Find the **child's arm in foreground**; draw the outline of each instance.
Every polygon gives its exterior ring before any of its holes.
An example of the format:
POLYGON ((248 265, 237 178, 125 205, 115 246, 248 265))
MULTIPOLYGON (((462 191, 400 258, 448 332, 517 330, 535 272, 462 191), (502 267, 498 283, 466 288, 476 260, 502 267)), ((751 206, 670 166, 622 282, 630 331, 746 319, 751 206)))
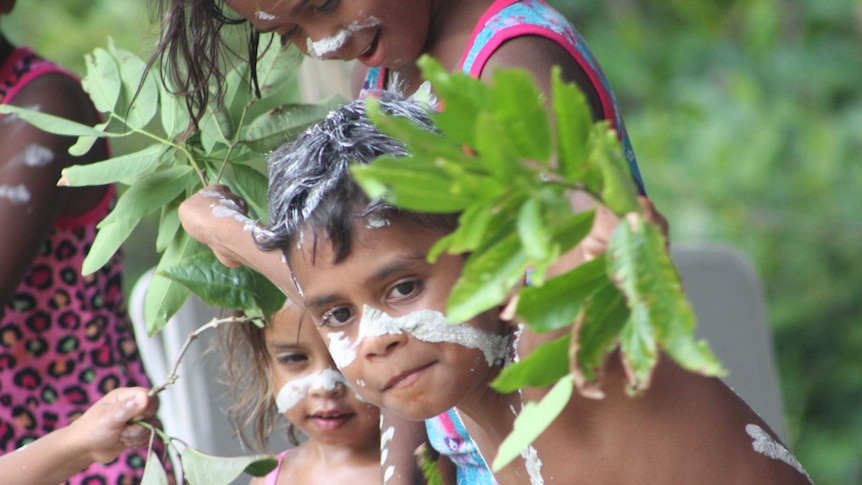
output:
POLYGON ((147 446, 150 432, 142 426, 129 424, 132 420, 153 418, 156 408, 156 402, 148 398, 147 389, 138 387, 115 389, 100 399, 79 418, 67 426, 54 431, 30 444, 0 457, 0 476, 10 478, 16 483, 31 485, 57 485, 95 462, 105 463, 115 459, 118 455, 129 447, 142 448, 147 446))
POLYGON ((260 273, 284 292, 293 291, 294 285, 290 278, 290 273, 280 251, 263 251, 258 248, 253 237, 253 227, 261 227, 246 215, 247 207, 244 200, 231 192, 227 187, 219 185, 204 188, 184 201, 179 208, 179 215, 183 227, 191 237, 211 248, 219 260, 228 267, 246 266, 260 273))

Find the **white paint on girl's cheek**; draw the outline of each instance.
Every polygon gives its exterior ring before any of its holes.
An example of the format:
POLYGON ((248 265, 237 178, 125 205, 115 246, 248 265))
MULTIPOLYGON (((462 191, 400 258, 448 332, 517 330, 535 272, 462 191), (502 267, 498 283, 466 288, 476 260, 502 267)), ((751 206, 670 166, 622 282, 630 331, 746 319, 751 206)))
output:
POLYGON ((25 165, 32 167, 40 167, 45 166, 53 162, 55 155, 53 151, 48 148, 38 144, 30 144, 25 149, 22 155, 25 165))
POLYGON ((7 199, 14 205, 26 204, 30 201, 31 195, 29 191, 25 185, 20 184, 15 186, 9 185, 0 185, 0 199, 7 199))
POLYGON ((320 389, 330 392, 334 390, 338 384, 345 386, 349 385, 343 375, 335 369, 327 368, 298 379, 287 382, 281 389, 276 397, 276 405, 279 413, 283 414, 294 406, 307 396, 310 391, 320 389))
POLYGON ((263 20, 275 20, 278 18, 276 15, 263 11, 259 10, 255 12, 255 15, 258 19, 263 20))
POLYGON ((366 305, 363 309, 363 315, 360 325, 360 342, 365 336, 374 337, 407 333, 422 341, 434 343, 451 343, 480 350, 484 355, 489 367, 504 360, 508 352, 508 338, 465 324, 454 325, 440 312, 432 310, 420 310, 395 318, 381 311, 366 305))
POLYGON ((783 462, 792 467, 811 481, 810 477, 802 465, 790 451, 774 439, 764 430, 759 426, 755 424, 748 424, 745 428, 747 434, 753 438, 752 446, 755 451, 769 457, 783 462))
POLYGON ((363 380, 361 379, 357 381, 357 385, 360 387, 366 387, 366 382, 363 380))
POLYGON ((313 58, 321 58, 328 54, 334 53, 344 45, 349 40, 353 33, 367 28, 371 28, 380 24, 380 20, 372 16, 362 21, 355 21, 340 31, 334 36, 322 39, 318 41, 313 41, 310 37, 306 39, 308 55, 313 58))

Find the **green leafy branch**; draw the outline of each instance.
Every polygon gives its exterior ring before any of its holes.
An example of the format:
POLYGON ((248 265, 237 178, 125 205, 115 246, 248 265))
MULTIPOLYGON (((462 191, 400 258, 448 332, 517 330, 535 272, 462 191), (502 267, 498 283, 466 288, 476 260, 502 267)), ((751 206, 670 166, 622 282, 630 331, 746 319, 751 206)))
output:
POLYGON ((428 56, 418 63, 446 109, 432 114, 440 133, 427 132, 405 120, 384 115, 373 101, 369 101, 368 113, 383 131, 405 142, 412 155, 409 159, 384 157, 369 165, 352 167, 354 175, 371 197, 382 196, 398 207, 421 212, 460 213, 459 228, 436 244, 428 256, 432 261, 443 251, 468 254, 462 274, 448 299, 447 314, 454 321, 465 321, 516 297, 515 317, 536 333, 568 329, 567 335, 544 345, 502 372, 493 385, 503 393, 526 387, 552 387, 541 403, 527 403, 511 434, 502 445, 492 466, 497 471, 518 455, 561 413, 575 390, 587 397, 601 398, 601 372, 611 353, 618 352, 626 369, 628 391, 635 395, 647 388, 662 351, 684 368, 707 375, 721 375, 724 371, 706 344, 694 340, 695 317, 667 251, 666 239, 660 228, 648 222, 637 200, 638 192, 615 131, 605 122, 594 123, 585 99, 576 85, 562 82, 558 70, 553 73, 552 94, 549 103, 526 71, 498 70, 489 85, 460 73, 450 74, 428 56), (552 264, 582 241, 592 228, 595 210, 574 214, 569 201, 573 192, 585 193, 620 217, 605 254, 562 275, 546 278, 552 264), (529 271, 530 286, 520 288, 529 271))
POLYGON ((126 187, 110 214, 98 224, 99 232, 83 266, 83 274, 93 273, 109 261, 146 215, 158 213, 157 251, 162 255, 146 295, 145 315, 149 335, 156 334, 178 310, 192 291, 212 305, 267 315, 281 307, 284 297, 271 283, 247 268, 227 269, 205 255, 212 253, 188 236, 181 228, 177 210, 181 201, 208 184, 223 183, 249 203, 250 217, 266 222, 266 198, 265 153, 291 139, 326 114, 336 99, 316 104, 291 104, 292 93, 287 90, 302 58, 296 50, 269 48, 258 62, 261 99, 253 97, 247 63, 232 66, 226 73, 223 104, 211 106, 197 128, 191 127, 183 96, 174 96, 141 59, 109 42, 107 49, 98 48, 86 57, 87 72, 83 84, 97 109, 105 115, 106 121, 91 127, 40 112, 7 105, 0 106, 0 113, 11 113, 47 132, 79 138, 69 151, 74 155, 85 154, 97 140, 126 138, 145 146, 137 151, 87 165, 72 166, 64 169, 60 185, 77 186, 115 184, 126 187))

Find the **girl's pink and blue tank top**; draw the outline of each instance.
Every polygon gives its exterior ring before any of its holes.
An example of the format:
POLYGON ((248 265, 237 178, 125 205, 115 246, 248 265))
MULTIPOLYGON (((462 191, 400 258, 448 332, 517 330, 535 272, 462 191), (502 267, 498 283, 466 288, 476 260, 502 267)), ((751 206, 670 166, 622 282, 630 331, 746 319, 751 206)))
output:
POLYGON ((457 485, 493 485, 497 483, 483 458, 475 443, 471 438, 455 409, 450 410, 433 418, 425 420, 427 435, 431 446, 442 455, 446 456, 457 467, 457 485))
MULTIPOLYGON (((607 79, 594 56, 581 36, 563 15, 541 0, 496 0, 483 15, 475 27, 459 66, 461 71, 478 78, 491 55, 506 41, 523 36, 538 36, 550 39, 562 47, 575 59, 591 81, 601 101, 603 118, 609 121, 617 132, 633 177, 642 194, 646 193, 633 148, 623 121, 620 109, 607 79)), ((386 74, 384 68, 370 68, 367 72, 359 97, 385 88, 386 74)))

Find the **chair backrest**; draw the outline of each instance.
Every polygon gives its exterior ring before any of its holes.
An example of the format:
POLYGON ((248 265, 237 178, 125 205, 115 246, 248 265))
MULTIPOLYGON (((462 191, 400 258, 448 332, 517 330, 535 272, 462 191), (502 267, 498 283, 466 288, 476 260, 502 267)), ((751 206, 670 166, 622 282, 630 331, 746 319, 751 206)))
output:
POLYGON ((682 246, 672 248, 671 255, 678 269, 686 295, 693 306, 698 322, 696 333, 699 338, 705 339, 730 373, 723 380, 734 390, 769 424, 782 440, 786 440, 786 426, 770 331, 768 327, 765 299, 759 278, 751 262, 736 249, 726 245, 682 246))

